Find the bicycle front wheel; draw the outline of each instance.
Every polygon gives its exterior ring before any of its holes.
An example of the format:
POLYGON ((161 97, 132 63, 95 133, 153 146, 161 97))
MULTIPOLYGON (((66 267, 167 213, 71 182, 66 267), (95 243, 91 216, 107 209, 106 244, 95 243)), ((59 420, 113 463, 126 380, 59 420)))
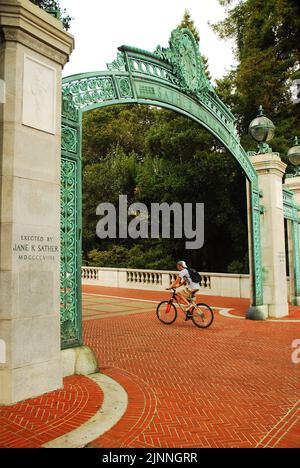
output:
POLYGON ((200 328, 207 328, 211 326, 214 320, 214 315, 213 311, 208 305, 204 304, 198 304, 193 308, 192 313, 192 320, 195 325, 200 328))
POLYGON ((175 321, 177 317, 177 310, 173 303, 172 303, 168 301, 164 301, 159 304, 157 308, 157 316, 159 320, 163 323, 167 325, 170 325, 175 322, 175 321))

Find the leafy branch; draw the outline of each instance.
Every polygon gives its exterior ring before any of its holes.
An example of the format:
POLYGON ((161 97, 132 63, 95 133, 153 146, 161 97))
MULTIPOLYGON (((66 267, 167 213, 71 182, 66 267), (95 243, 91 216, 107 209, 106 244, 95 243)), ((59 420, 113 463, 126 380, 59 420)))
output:
POLYGON ((61 20, 64 28, 67 32, 70 28, 70 24, 72 20, 70 16, 66 14, 66 10, 61 8, 60 7, 59 2, 56 0, 30 0, 32 3, 38 6, 56 18, 61 20))

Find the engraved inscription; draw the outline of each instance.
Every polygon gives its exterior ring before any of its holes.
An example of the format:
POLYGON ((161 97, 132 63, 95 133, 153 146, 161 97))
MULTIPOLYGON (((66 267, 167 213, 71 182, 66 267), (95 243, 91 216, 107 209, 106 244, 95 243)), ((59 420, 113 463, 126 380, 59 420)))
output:
POLYGON ((54 261, 58 259, 59 251, 59 247, 56 243, 54 238, 50 236, 24 235, 21 235, 19 239, 15 243, 13 247, 13 251, 17 257, 18 261, 54 261))
POLYGON ((155 96, 155 91, 154 87, 146 86, 140 86, 140 94, 142 95, 146 95, 155 96))

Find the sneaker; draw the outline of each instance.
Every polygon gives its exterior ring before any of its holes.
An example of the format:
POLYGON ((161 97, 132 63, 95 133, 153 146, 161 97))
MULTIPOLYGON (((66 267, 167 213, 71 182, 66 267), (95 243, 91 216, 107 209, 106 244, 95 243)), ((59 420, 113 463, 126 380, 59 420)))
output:
POLYGON ((185 321, 191 320, 192 318, 192 314, 189 312, 186 313, 185 321))

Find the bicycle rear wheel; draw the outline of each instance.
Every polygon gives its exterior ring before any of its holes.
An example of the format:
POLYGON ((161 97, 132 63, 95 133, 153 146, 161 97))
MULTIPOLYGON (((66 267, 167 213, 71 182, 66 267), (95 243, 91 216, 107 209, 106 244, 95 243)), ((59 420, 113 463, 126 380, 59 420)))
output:
POLYGON ((175 322, 175 321, 177 317, 177 310, 173 303, 169 301, 165 301, 160 303, 157 307, 157 311, 156 311, 158 319, 163 323, 167 325, 170 325, 175 322))
POLYGON ((212 309, 206 304, 200 304, 202 303, 198 304, 193 308, 191 312, 192 316, 192 320, 195 325, 200 328, 207 328, 211 326, 214 320, 214 314, 212 309))

